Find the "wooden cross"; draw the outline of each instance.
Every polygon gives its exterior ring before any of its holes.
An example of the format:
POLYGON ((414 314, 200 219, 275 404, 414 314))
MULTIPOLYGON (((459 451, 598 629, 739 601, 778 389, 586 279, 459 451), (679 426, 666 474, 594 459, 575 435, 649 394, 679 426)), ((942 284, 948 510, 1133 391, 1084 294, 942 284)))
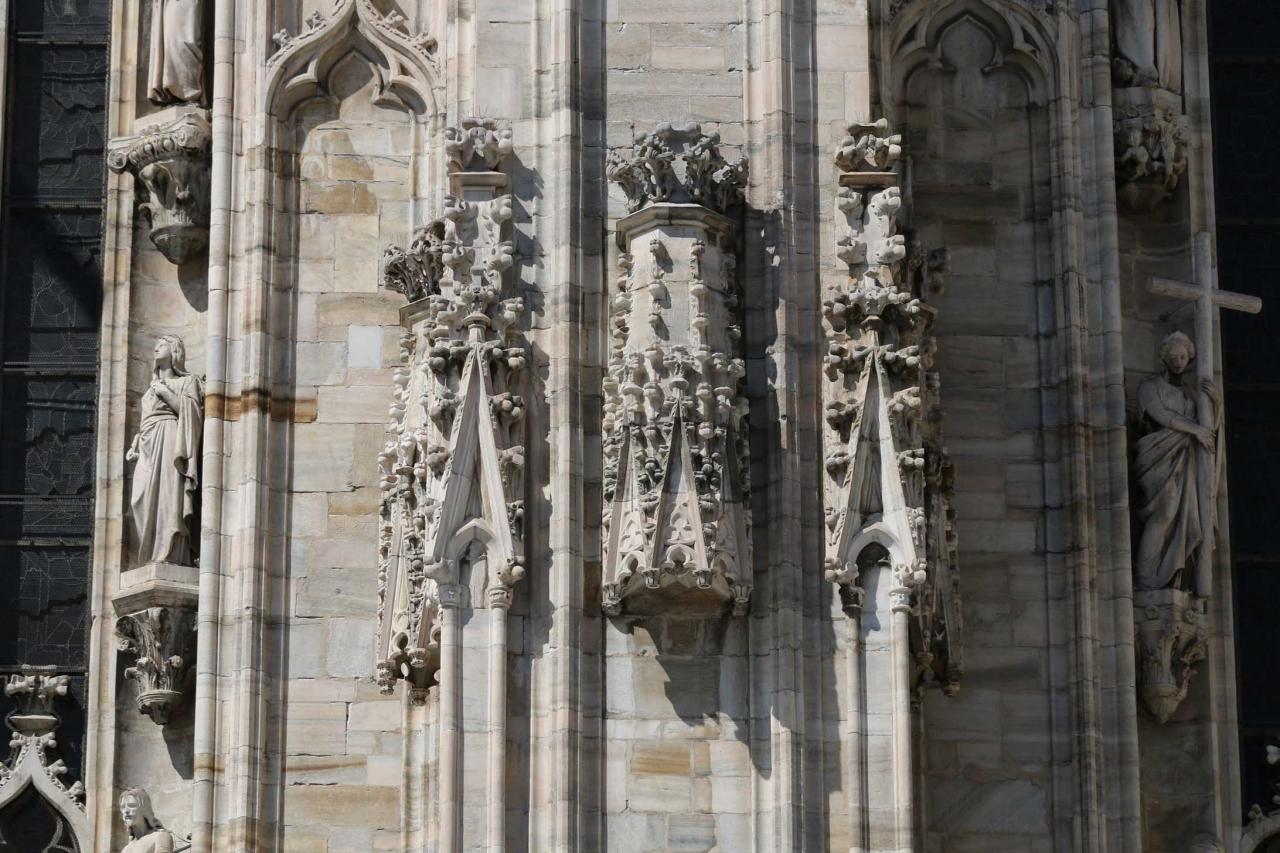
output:
MULTIPOLYGON (((1217 289, 1214 276, 1203 259, 1208 257, 1207 247, 1197 242, 1196 283, 1191 284, 1158 277, 1149 278, 1147 288, 1150 293, 1195 304, 1195 337, 1197 376, 1198 380, 1213 380, 1215 375, 1215 338, 1214 333, 1215 309, 1223 308, 1257 315, 1262 310, 1262 300, 1256 297, 1217 289)), ((1202 456, 1201 483, 1208 486, 1208 492, 1202 495, 1201 506, 1202 543, 1197 562, 1196 592, 1208 598, 1212 590, 1211 567, 1215 548, 1214 523, 1216 512, 1216 500, 1206 499, 1217 494, 1218 479, 1221 469, 1221 454, 1217 453, 1211 461, 1202 456)), ((1197 393, 1199 422, 1203 425, 1214 423, 1215 415, 1212 404, 1203 393, 1197 393)), ((1218 447, 1223 447, 1220 437, 1218 447)))

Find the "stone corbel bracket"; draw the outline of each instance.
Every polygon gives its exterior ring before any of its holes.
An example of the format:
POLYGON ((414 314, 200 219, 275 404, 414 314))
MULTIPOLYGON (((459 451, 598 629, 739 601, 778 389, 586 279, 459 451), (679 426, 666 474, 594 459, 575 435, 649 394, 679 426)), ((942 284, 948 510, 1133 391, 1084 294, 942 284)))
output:
POLYGON ((1197 663, 1206 657, 1208 640, 1206 604, 1205 599, 1183 590, 1171 588, 1159 590, 1135 592, 1135 631, 1139 655, 1138 695, 1143 707, 1161 724, 1167 722, 1186 696, 1197 663))
POLYGON ((200 112, 188 112, 173 122, 136 137, 123 138, 113 143, 107 160, 112 172, 133 174, 145 188, 149 198, 139 204, 139 209, 151 224, 151 241, 171 263, 180 264, 197 257, 207 250, 210 212, 211 133, 209 123, 200 112))
POLYGON ((4 720, 12 732, 10 760, 0 766, 0 814, 32 789, 54 811, 63 819, 74 839, 64 839, 67 847, 82 850, 91 850, 89 825, 85 812, 85 789, 80 780, 70 784, 65 780, 69 770, 58 756, 57 730, 62 722, 55 705, 69 693, 69 677, 56 673, 56 667, 24 667, 21 674, 12 675, 4 687, 5 694, 15 706, 4 720))
POLYGON ((1117 189, 1117 200, 1124 209, 1137 213, 1148 212, 1171 199, 1188 165, 1188 119, 1182 112, 1182 95, 1147 86, 1114 89, 1113 99, 1117 189))
POLYGON ((525 308, 514 273, 513 204, 506 167, 512 155, 511 132, 486 119, 469 119, 445 132, 452 192, 444 197, 442 215, 417 231, 409 247, 389 247, 384 256, 384 286, 406 296, 400 319, 404 328, 386 445, 380 455, 379 628, 376 679, 387 694, 403 679, 419 690, 433 685, 439 666, 441 609, 460 606, 467 583, 459 568, 470 547, 482 546, 487 568, 485 605, 509 608, 514 587, 525 575, 524 523, 526 404, 522 393, 529 350, 522 324, 525 308))
POLYGON ((694 126, 677 130, 665 125, 654 132, 639 135, 629 154, 613 152, 608 175, 622 189, 632 213, 618 222, 619 272, 610 305, 611 350, 604 386, 603 609, 609 615, 685 614, 717 615, 728 605, 736 616, 747 613, 753 583, 752 568, 747 400, 743 395, 742 291, 737 275, 734 220, 728 215, 741 204, 747 171, 745 161, 728 161, 720 154, 718 137, 694 126))
POLYGON ((122 574, 120 591, 112 598, 118 616, 115 628, 119 648, 130 662, 123 674, 137 686, 137 709, 158 725, 167 725, 185 706, 195 657, 198 597, 198 570, 193 567, 162 563, 151 563, 122 574))
POLYGON ((896 166, 902 154, 901 137, 890 133, 886 120, 852 125, 834 152, 840 187, 835 196, 835 253, 840 269, 824 292, 825 342, 824 510, 826 526, 825 577, 838 587, 844 609, 854 615, 861 605, 859 559, 872 543, 889 550, 897 577, 904 578, 896 602, 913 614, 911 643, 920 683, 937 682, 949 693, 957 689, 962 667, 957 551, 951 499, 953 470, 942 440, 938 374, 932 369, 935 344, 931 334, 935 311, 926 298, 942 289, 949 258, 945 249, 926 250, 917 239, 910 248, 896 221, 902 200, 896 166))

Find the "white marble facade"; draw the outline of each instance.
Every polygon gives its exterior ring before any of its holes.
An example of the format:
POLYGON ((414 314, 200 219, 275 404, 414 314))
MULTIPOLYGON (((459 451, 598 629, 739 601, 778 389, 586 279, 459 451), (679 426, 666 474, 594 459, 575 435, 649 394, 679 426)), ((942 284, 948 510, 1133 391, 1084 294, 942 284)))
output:
POLYGON ((1203 0, 117 0, 114 7, 108 203, 89 745, 76 826, 81 850, 311 851, 1021 853, 1248 850, 1238 787, 1228 554, 1213 532, 1226 522, 1214 364, 1217 307, 1251 308, 1216 290, 1203 0), (159 417, 177 448, 132 464, 131 440, 159 417), (136 479, 163 464, 165 496, 136 479))

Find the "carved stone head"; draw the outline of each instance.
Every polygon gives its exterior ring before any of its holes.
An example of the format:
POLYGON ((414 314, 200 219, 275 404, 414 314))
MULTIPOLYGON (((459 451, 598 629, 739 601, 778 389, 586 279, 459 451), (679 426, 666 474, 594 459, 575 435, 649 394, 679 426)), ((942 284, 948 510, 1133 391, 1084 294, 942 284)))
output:
POLYGON ((154 353, 155 363, 155 370, 160 370, 166 360, 170 368, 179 376, 187 374, 185 362, 186 354, 184 342, 181 337, 175 334, 170 333, 159 336, 156 341, 154 353))
POLYGON ((1159 350, 1160 358, 1172 376, 1181 376, 1196 356, 1196 349, 1192 340, 1186 335, 1179 331, 1175 331, 1164 339, 1159 350))
POLYGON ((149 795, 142 787, 130 787, 122 793, 119 800, 119 807, 122 819, 127 829, 131 840, 142 838, 164 828, 155 816, 149 795))

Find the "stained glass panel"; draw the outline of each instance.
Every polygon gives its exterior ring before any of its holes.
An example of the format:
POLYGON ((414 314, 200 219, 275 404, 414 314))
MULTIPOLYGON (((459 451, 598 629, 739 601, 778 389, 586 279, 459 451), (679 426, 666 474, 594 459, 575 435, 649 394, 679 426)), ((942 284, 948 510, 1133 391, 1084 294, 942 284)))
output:
MULTIPOLYGON (((73 778, 81 778, 87 663, 88 592, 91 571, 98 346, 101 311, 101 248, 108 61, 106 47, 111 11, 110 0, 22 0, 8 5, 10 10, 2 207, 0 211, 0 468, 0 677, 25 665, 52 665, 72 677, 70 698, 60 704, 59 750, 73 778)), ((75 849, 72 841, 37 803, 0 814, 0 849, 65 853, 75 849)))

